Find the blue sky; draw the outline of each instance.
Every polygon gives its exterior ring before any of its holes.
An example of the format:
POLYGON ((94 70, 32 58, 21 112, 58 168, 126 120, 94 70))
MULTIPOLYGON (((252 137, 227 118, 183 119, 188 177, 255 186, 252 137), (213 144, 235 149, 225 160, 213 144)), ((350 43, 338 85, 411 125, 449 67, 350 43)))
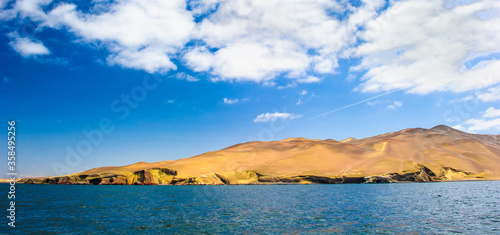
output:
MULTIPOLYGON (((26 176, 72 173, 100 166, 131 164, 140 161, 151 162, 183 158, 253 140, 278 140, 290 137, 339 140, 350 137, 361 138, 411 127, 430 128, 439 124, 445 124, 468 132, 496 134, 500 133, 500 72, 500 34, 499 3, 495 1, 372 1, 368 2, 324 1, 216 1, 212 0, 159 2, 123 1, 94 1, 88 5, 77 5, 73 2, 42 0, 6 1, 0 2, 0 94, 1 120, 6 124, 8 120, 17 120, 17 161, 19 173, 26 176), (110 130, 99 129, 103 122, 110 130)), ((5 173, 7 166, 6 161, 0 167, 5 173)))

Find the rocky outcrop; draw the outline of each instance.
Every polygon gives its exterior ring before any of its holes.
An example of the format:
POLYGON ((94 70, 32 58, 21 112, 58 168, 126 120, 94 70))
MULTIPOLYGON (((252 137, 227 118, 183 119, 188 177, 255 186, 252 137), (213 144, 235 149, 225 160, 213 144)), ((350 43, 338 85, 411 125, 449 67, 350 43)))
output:
POLYGON ((334 176, 334 177, 310 175, 286 176, 277 176, 263 175, 253 171, 234 171, 230 172, 206 174, 195 177, 187 178, 176 178, 177 172, 166 168, 155 168, 138 171, 128 175, 120 174, 69 175, 69 176, 52 177, 41 179, 24 179, 19 182, 30 184, 71 184, 94 185, 157 185, 161 184, 168 185, 212 185, 265 184, 338 184, 361 183, 387 183, 410 182, 430 182, 456 180, 479 179, 483 179, 486 173, 472 173, 448 167, 444 167, 435 173, 427 167, 422 165, 417 165, 415 169, 394 173, 357 177, 359 176, 334 176))
POLYGON ((123 174, 117 173, 113 174, 109 173, 87 175, 85 174, 78 174, 65 176, 51 177, 40 179, 26 179, 21 183, 34 184, 72 184, 95 185, 130 185, 134 184, 139 185, 147 185, 170 184, 177 173, 176 171, 165 168, 152 168, 134 172, 130 174, 123 174))
POLYGON ((486 172, 476 173, 469 172, 449 167, 443 167, 440 172, 440 180, 453 180, 474 179, 483 179, 487 176, 486 172))
POLYGON ((227 184, 254 184, 259 183, 259 177, 261 177, 262 176, 258 173, 254 171, 244 170, 246 171, 236 171, 226 172, 219 174, 224 180, 227 184))
POLYGON ((155 185, 162 184, 171 184, 173 179, 177 173, 176 171, 164 168, 154 168, 152 169, 147 169, 140 171, 135 172, 134 174, 137 178, 137 179, 133 184, 155 185))
POLYGON ((471 134, 440 125, 431 129, 411 128, 361 139, 350 138, 342 141, 299 138, 290 138, 279 141, 255 141, 237 144, 217 151, 213 151, 189 158, 151 163, 141 162, 124 166, 94 168, 77 174, 37 179, 23 179, 27 183, 62 184, 125 185, 135 184, 142 185, 169 184, 186 185, 257 184, 322 184, 367 183, 422 182, 468 180, 500 180, 500 136, 471 134))
POLYGON ((184 179, 176 179, 172 182, 177 185, 221 185, 228 184, 229 182, 216 173, 211 173, 213 174, 207 174, 196 177, 184 179))
POLYGON ((439 181, 442 179, 435 174, 435 173, 425 166, 419 164, 414 170, 409 170, 396 173, 393 173, 387 174, 387 176, 391 182, 430 182, 439 181))

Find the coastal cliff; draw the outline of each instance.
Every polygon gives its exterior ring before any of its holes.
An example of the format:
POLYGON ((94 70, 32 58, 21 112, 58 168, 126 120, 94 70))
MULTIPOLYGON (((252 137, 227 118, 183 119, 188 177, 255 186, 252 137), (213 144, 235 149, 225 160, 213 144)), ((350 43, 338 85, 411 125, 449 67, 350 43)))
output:
POLYGON ((32 184, 82 184, 105 185, 201 185, 252 184, 312 184, 371 183, 424 182, 466 180, 500 180, 500 137, 496 135, 482 135, 466 133, 443 125, 429 129, 412 128, 362 139, 351 138, 340 141, 330 140, 312 140, 304 138, 290 138, 279 141, 263 142, 257 141, 238 144, 218 151, 210 152, 190 158, 152 163, 141 162, 123 167, 101 167, 69 175, 32 179, 22 179, 21 182, 32 184))

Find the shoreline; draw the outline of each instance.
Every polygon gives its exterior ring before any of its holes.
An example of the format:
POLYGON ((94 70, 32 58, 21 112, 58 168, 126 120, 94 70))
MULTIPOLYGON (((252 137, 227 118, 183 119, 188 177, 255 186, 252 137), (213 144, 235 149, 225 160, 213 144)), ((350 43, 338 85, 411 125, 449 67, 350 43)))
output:
MULTIPOLYGON (((90 185, 101 186, 105 185, 116 186, 230 186, 257 185, 261 186, 270 185, 334 185, 357 184, 369 185, 376 184, 405 184, 424 183, 428 183, 467 182, 479 182, 500 181, 500 179, 461 179, 459 180, 453 180, 431 181, 418 182, 412 181, 385 182, 369 183, 364 182, 360 183, 317 183, 313 182, 309 183, 265 183, 267 182, 259 183, 237 184, 87 184, 83 183, 65 184, 31 183, 20 182, 16 181, 16 184, 39 185, 90 185)), ((2 184, 9 184, 9 182, 0 182, 0 186, 2 184)))

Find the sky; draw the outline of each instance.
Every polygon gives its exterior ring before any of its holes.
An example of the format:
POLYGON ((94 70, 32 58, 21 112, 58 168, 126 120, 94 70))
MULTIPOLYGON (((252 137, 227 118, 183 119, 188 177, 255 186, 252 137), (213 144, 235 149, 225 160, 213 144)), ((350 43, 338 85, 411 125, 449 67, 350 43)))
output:
MULTIPOLYGON (((73 173, 96 167, 126 165, 141 161, 152 162, 185 158, 248 141, 272 141, 292 137, 341 140, 349 137, 360 138, 416 127, 429 128, 441 124, 472 133, 500 134, 500 2, 493 0, 463 1, 413 0, 388 1, 270 0, 168 0, 63 1, 43 0, 0 0, 0 119, 7 135, 7 121, 16 120, 16 162, 19 174, 25 176, 49 176, 73 173)), ((0 169, 7 173, 7 151, 0 169)), ((7 149, 7 140, 0 145, 7 149)))

